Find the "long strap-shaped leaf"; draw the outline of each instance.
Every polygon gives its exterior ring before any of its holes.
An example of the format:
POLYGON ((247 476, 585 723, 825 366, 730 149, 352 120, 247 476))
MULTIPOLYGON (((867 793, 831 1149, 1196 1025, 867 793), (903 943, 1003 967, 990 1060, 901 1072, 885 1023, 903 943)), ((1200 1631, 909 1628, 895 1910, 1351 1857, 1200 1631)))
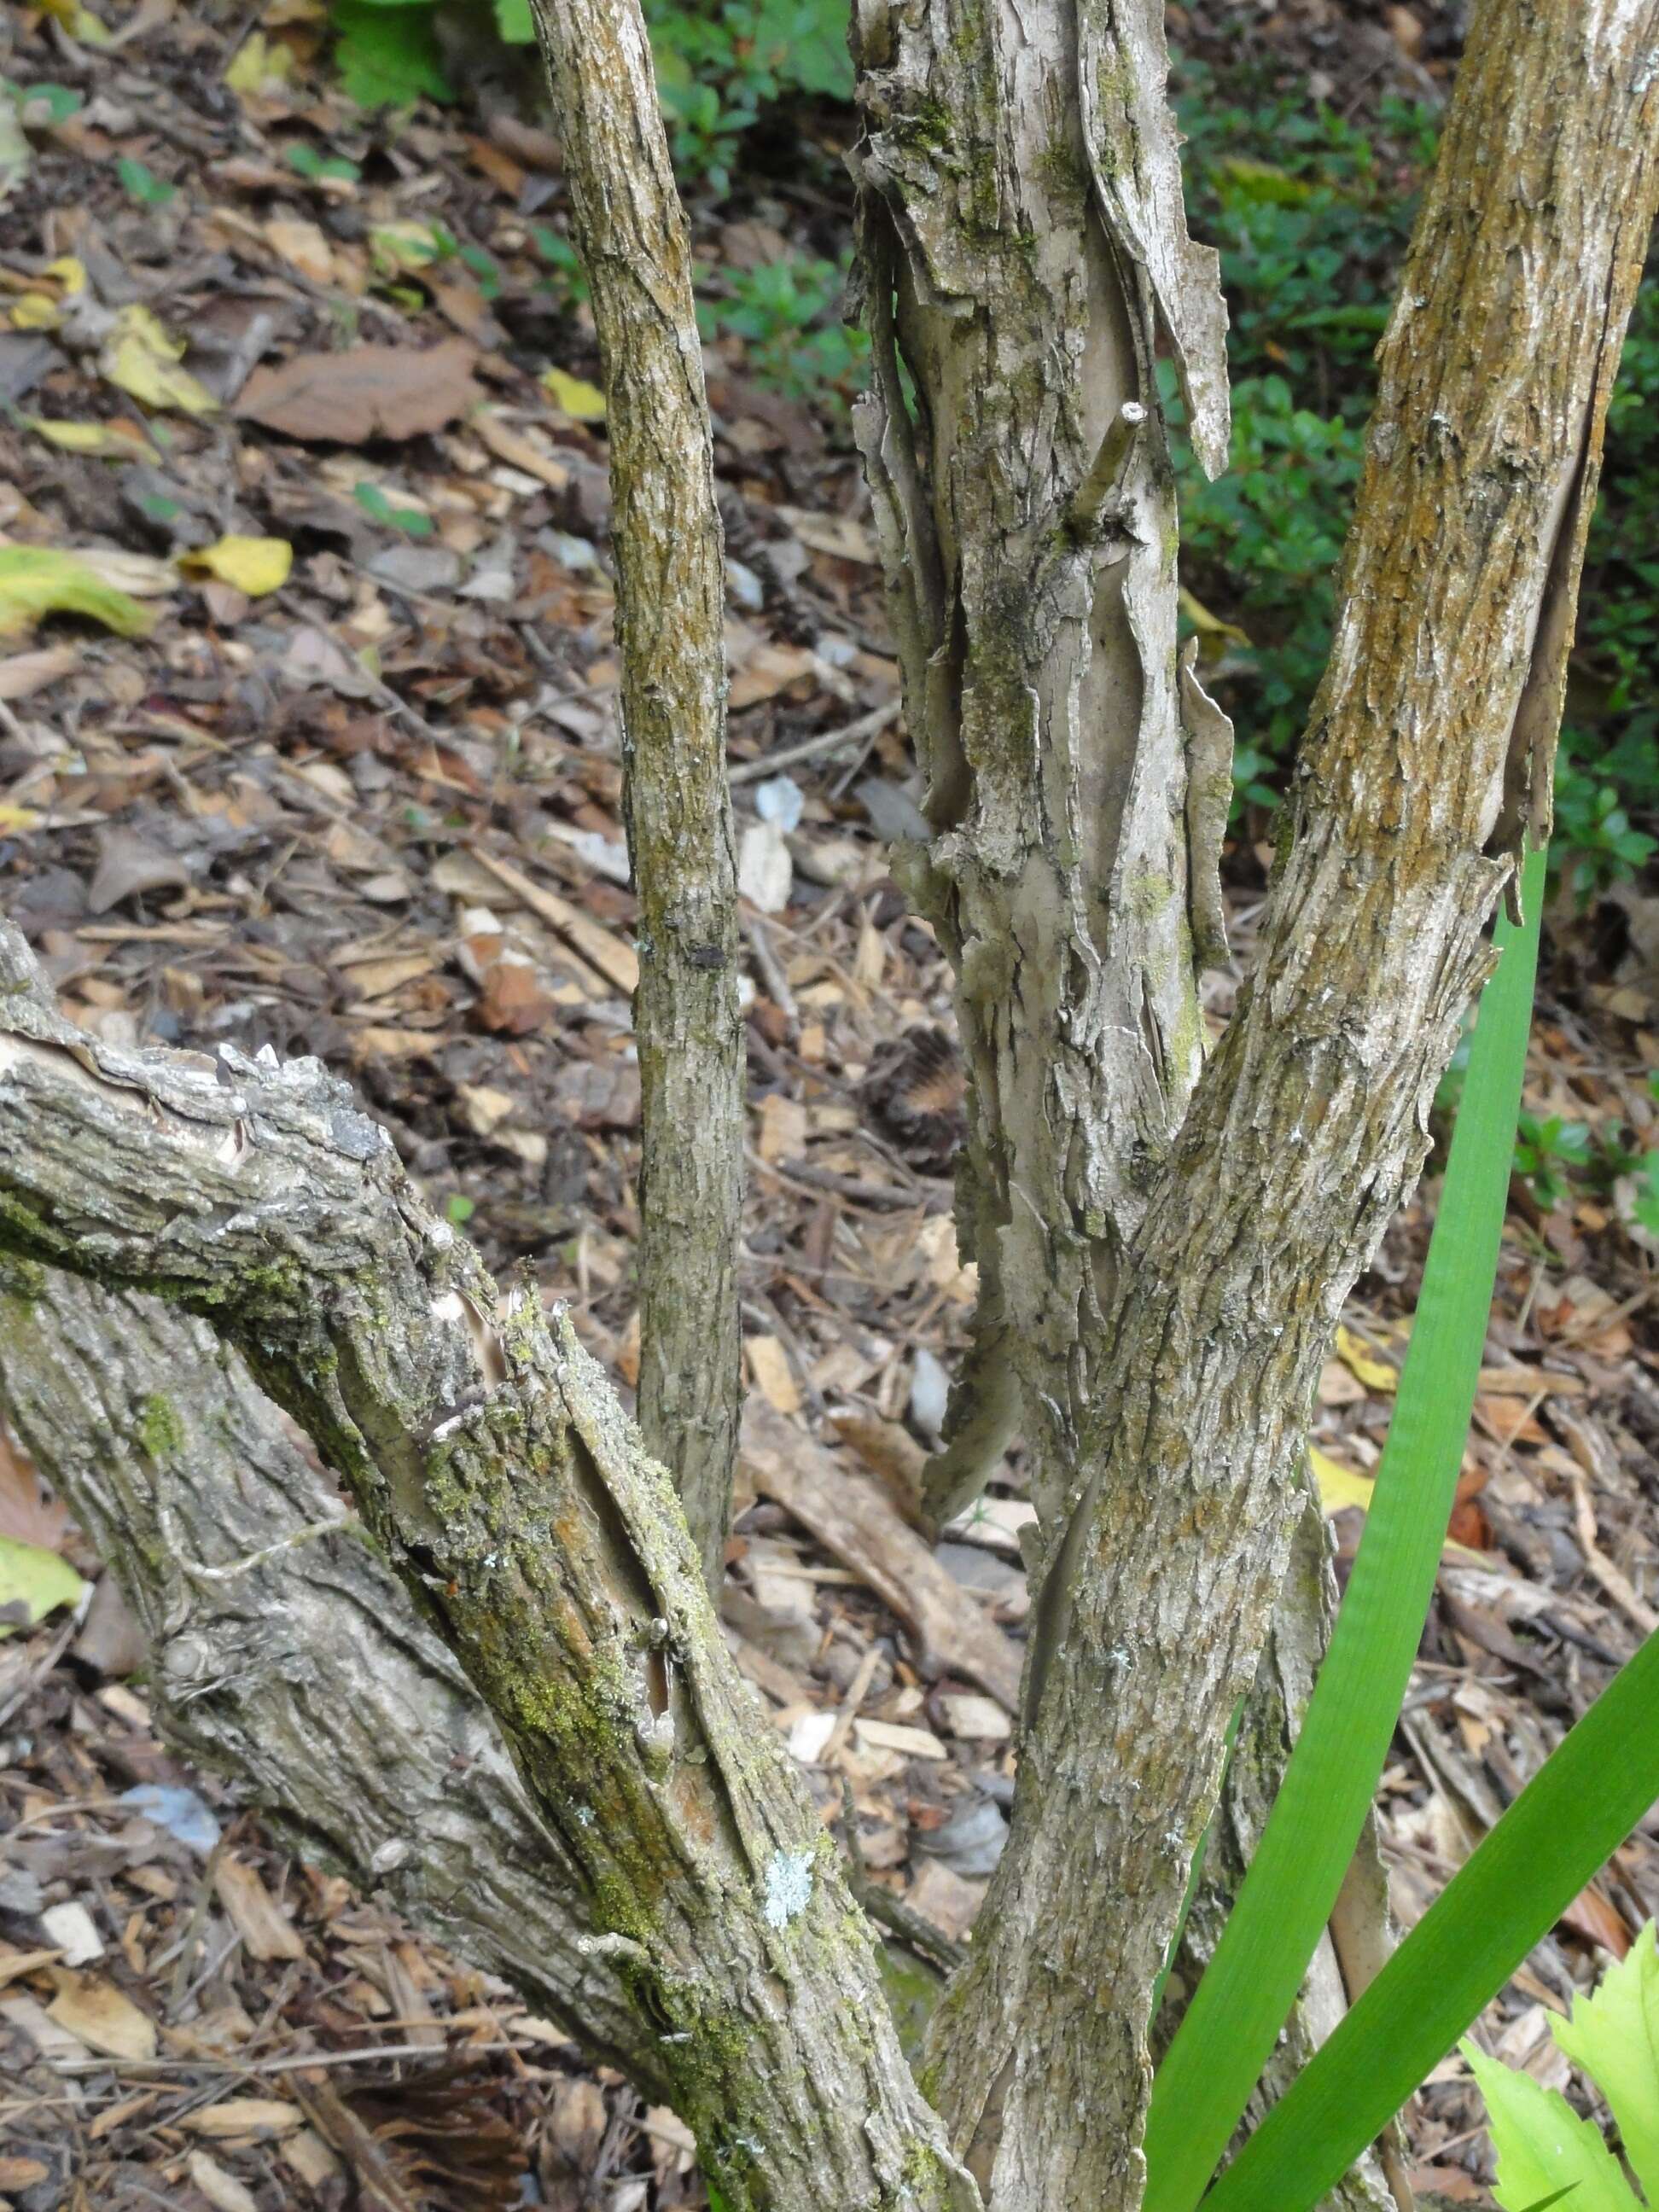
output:
POLYGON ((1522 927, 1498 924, 1498 967, 1483 994, 1415 1322, 1368 1520, 1335 1629, 1273 1810, 1224 1932, 1156 2079, 1146 2137, 1146 2212, 1193 2212, 1237 2125, 1296 1996, 1357 1844, 1385 1759, 1422 1631, 1452 1505, 1478 1380, 1504 1220, 1534 990, 1546 857, 1540 851, 1525 864, 1522 927))
POLYGON ((1203 2212, 1309 2212, 1393 2115, 1659 1796, 1659 1635, 1650 1638, 1540 1770, 1203 2200, 1203 2212))

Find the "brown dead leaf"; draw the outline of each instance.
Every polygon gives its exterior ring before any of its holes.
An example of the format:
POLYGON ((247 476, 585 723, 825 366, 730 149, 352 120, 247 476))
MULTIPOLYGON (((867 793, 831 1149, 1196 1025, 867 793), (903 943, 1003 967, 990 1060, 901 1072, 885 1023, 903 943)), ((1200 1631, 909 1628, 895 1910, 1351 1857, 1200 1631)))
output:
POLYGON ((789 1415, 798 1412, 801 1404, 799 1390, 784 1347, 776 1337, 757 1334, 745 1340, 744 1348, 752 1383, 780 1414, 789 1415))
POLYGON ((103 1976, 58 1969, 52 1973, 58 1993, 47 2008, 48 2017, 86 2048, 100 2055, 120 2059, 147 2060, 155 2057, 158 2033, 155 2023, 103 1976))
POLYGON ((258 2142, 283 2135, 301 2126, 302 2114, 295 2105, 283 2100, 247 2096, 235 2098, 201 2108, 186 2117, 182 2124, 189 2131, 212 2140, 258 2142))
POLYGON ((114 825, 99 833, 97 867, 88 891, 88 909, 95 915, 105 913, 131 897, 159 890, 186 888, 191 881, 189 869, 179 858, 137 832, 114 825))
POLYGON ((236 414, 300 440, 359 445, 376 437, 401 441, 439 430, 467 411, 482 395, 472 374, 477 349, 457 337, 425 349, 382 345, 358 345, 337 354, 310 353, 295 356, 279 367, 255 369, 237 403, 236 414))
POLYGON ((59 1551, 70 1519, 64 1506, 43 1496, 33 1464, 14 1450, 0 1432, 0 1536, 48 1551, 59 1551))
POLYGON ((480 1024, 492 1032, 516 1036, 532 1034, 545 1026, 556 1010, 556 1003, 543 988, 533 967, 521 961, 504 958, 493 962, 484 971, 482 991, 475 1010, 480 1024))
POLYGON ((258 2212, 258 2202, 244 2185, 204 2151, 193 2151, 185 2161, 191 2180, 216 2212, 258 2212))
POLYGON ((297 1960, 305 1956, 304 1945, 294 1927, 266 1889, 258 1871, 246 1862, 228 1855, 215 1866, 213 1880, 216 1894, 252 1959, 262 1960, 297 1960))
POLYGON ((16 702, 55 683, 75 670, 82 659, 82 649, 73 645, 43 647, 10 656, 0 661, 0 702, 16 702))

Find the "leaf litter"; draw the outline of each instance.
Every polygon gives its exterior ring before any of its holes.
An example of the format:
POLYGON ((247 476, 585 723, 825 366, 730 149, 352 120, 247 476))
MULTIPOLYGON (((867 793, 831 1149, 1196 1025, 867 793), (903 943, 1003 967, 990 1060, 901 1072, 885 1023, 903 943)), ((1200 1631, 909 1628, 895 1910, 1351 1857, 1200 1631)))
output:
MULTIPOLYGON (((331 88, 307 0, 271 0, 234 48, 204 10, 100 6, 9 26, 23 152, 0 140, 9 222, 0 289, 0 890, 82 1023, 114 1040, 316 1052, 358 1084, 428 1192, 501 1267, 526 1258, 624 1382, 638 1364, 630 1287, 640 1091, 629 1030, 635 908, 625 871, 603 404, 589 320, 541 248, 568 230, 556 148, 523 119, 416 110, 393 133, 331 88)), ((744 869, 751 1121, 742 1291, 753 1388, 724 1609, 726 1633, 830 1826, 850 1792, 865 1878, 963 1938, 1006 1837, 1028 1594, 1018 1535, 1030 1515, 1017 1449, 980 1504, 931 1548, 915 1528, 918 1474, 975 1291, 955 1244, 948 1167, 963 1130, 964 1090, 942 956, 891 880, 889 842, 913 832, 917 806, 864 495, 842 434, 756 380, 740 340, 708 349, 732 588, 731 752, 744 869)), ((512 1996, 276 1843, 216 1783, 188 1771, 155 1740, 142 1683, 61 1608, 0 1644, 0 2191, 17 2207, 283 2206, 602 2203, 618 2212, 702 2203, 690 2138, 512 1996)), ((1582 1195, 1528 1210, 1512 1214, 1465 1478, 1380 1814, 1399 1913, 1412 1921, 1627 1652, 1656 1595, 1659 1340, 1637 1201, 1582 1195)), ((1527 1105, 1651 1139, 1655 1108, 1627 1070, 1659 1064, 1659 980, 1640 911, 1558 921, 1527 1105)), ((1409 1207, 1351 1305, 1316 1412, 1319 1477, 1341 1572, 1376 1465, 1430 1216, 1409 1207)), ((1558 2046, 1542 2029, 1659 1905, 1656 1837, 1643 1830, 1534 1954, 1482 2033, 1553 2087, 1558 2046)), ((1411 2116, 1417 2179, 1450 2203, 1478 2198, 1488 2167, 1467 2070, 1448 2061, 1411 2116)), ((0 1453, 0 1539, 33 1547, 76 1583, 100 1567, 24 1462, 0 1453)), ((1232 937, 1248 955, 1261 856, 1231 855, 1232 937)), ((694 205, 698 232, 738 264, 741 225, 694 205)), ((819 219, 785 193, 756 234, 819 219)), ((1315 53, 1340 11, 1305 8, 1315 53)))

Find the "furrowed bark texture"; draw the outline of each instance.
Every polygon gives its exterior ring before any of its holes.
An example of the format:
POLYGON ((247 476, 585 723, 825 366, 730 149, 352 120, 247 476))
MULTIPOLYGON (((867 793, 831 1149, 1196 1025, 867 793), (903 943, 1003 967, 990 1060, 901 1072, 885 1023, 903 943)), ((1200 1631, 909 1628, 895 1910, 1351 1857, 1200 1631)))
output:
POLYGON ((860 190, 860 295, 872 335, 873 388, 856 409, 932 838, 912 854, 906 882, 950 952, 972 1087, 969 1140, 959 1172, 959 1241, 980 1266, 982 1302, 927 1496, 939 1518, 968 1501, 1022 1414, 1039 1510, 1051 1513, 1073 1479, 1093 1361, 1123 1256, 1202 1061, 1195 963, 1224 954, 1216 872, 1231 775, 1230 728, 1212 708, 1194 743, 1183 726, 1176 672, 1174 486, 1152 365, 1161 335, 1181 362, 1198 451, 1213 473, 1224 456, 1228 407, 1216 256, 1187 240, 1158 0, 857 0, 854 39, 864 133, 853 160, 860 190))
POLYGON ((678 1502, 562 1316, 545 1316, 531 1284, 501 1298, 476 1254, 420 1202, 388 1139, 316 1061, 121 1053, 82 1035, 52 1012, 20 938, 0 924, 0 1243, 17 1255, 167 1299, 205 1318, 343 1478, 368 1529, 496 1719, 536 1813, 552 1832, 634 2008, 654 2033, 661 2076, 734 2208, 946 2208, 969 2212, 979 2200, 912 2083, 884 1999, 868 1928, 843 1884, 833 1846, 726 1650, 678 1502))
POLYGON ((1103 1325, 1086 1426, 1089 1474, 1047 1536, 1013 1828, 967 1965, 935 2018, 923 2079, 1000 2212, 1128 2212, 1141 2197, 1148 1999, 1213 1794, 1224 1721, 1255 1668, 1302 1494, 1305 1413, 1340 1303, 1421 1166, 1431 1097, 1486 957, 1481 929, 1511 866, 1510 837, 1547 811, 1547 769, 1607 395, 1659 196, 1659 14, 1650 0, 1495 0, 1477 13, 1394 320, 1380 349, 1381 386, 1331 664, 1312 713, 1255 975, 1146 1204, 1103 1325))
POLYGON ((669 2094, 658 2048, 612 1961, 589 1945, 599 1929, 558 1838, 535 1816, 490 1718, 459 1668, 343 1508, 335 1486, 294 1443, 272 1407, 205 1325, 151 1298, 112 1293, 29 1261, 0 1261, 0 1408, 116 1575, 152 1648, 151 1692, 162 1731, 185 1755, 225 1775, 288 1833, 307 1859, 336 1867, 488 1971, 501 1975, 610 2063, 669 2094))
POLYGON ((741 1389, 736 1262, 741 1210, 744 1042, 738 1003, 735 859, 726 761, 723 550, 686 223, 673 179, 638 0, 533 0, 560 122, 577 245, 587 275, 607 401, 628 835, 639 901, 635 1023, 641 1082, 639 1419, 647 1449, 673 1474, 712 1588, 722 1573, 741 1389))

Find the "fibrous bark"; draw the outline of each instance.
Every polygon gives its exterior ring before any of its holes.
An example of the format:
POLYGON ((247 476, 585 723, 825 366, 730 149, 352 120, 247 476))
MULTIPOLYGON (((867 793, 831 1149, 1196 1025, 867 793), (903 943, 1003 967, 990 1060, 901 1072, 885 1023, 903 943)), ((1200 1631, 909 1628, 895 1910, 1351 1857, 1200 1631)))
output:
POLYGON ((673 1474, 712 1588, 720 1578, 737 1439, 740 1346, 736 1270, 742 1189, 744 1041, 738 1006, 735 860, 726 763, 723 550, 686 222, 675 186, 638 0, 535 0, 534 12, 554 90, 579 251, 587 277, 607 399, 628 837, 639 901, 635 1025, 641 1085, 639 1419, 647 1449, 673 1474))
POLYGON ((1231 781, 1231 731, 1206 701, 1195 741, 1184 727, 1176 669, 1175 489, 1153 367, 1164 336, 1180 361, 1197 448, 1212 473, 1225 457, 1227 402, 1216 256, 1187 240, 1159 6, 1152 0, 1043 0, 1016 9, 974 0, 858 0, 854 35, 859 72, 861 295, 872 335, 873 388, 856 408, 932 837, 911 854, 907 881, 951 955, 971 1086, 969 1142, 959 1172, 959 1242, 979 1265, 982 1298, 928 1497, 940 1519, 965 1504, 1022 1418, 1038 1509, 1051 1514, 1073 1482, 1096 1355, 1123 1256, 1202 1061, 1195 965, 1225 953, 1215 872, 1231 781))
POLYGON ((1140 2199, 1148 1999, 1213 1794, 1225 1719, 1252 1675, 1302 1492, 1305 1413, 1341 1301, 1422 1164, 1431 1096, 1487 957, 1481 933, 1523 826, 1546 827, 1547 768, 1607 395, 1659 196, 1659 12, 1629 0, 1496 0, 1477 15, 1389 333, 1332 659, 1302 756, 1254 975, 1146 1203, 1100 1336, 1083 1479, 1048 1532, 1013 1829, 967 1966, 936 2018, 926 2080, 999 2207, 1125 2212, 1140 2199))
POLYGON ((205 1318, 343 1476, 368 1531, 487 1704, 634 2007, 653 2036, 662 2077, 729 2202, 737 2208, 972 2208, 978 2200, 912 2082, 884 1998, 868 1928, 843 1884, 833 1847, 724 1646, 678 1501, 561 1315, 545 1316, 530 1283, 501 1297, 475 1254, 417 1198, 386 1136, 316 1061, 118 1051, 84 1036, 53 1012, 21 938, 0 924, 0 1233, 13 1254, 168 1300, 205 1318))
POLYGON ((559 1841, 533 1812, 489 1715, 451 1656, 343 1506, 336 1485, 301 1450, 240 1363, 203 1323, 151 1298, 110 1292, 28 1261, 0 1260, 0 1409, 115 1574, 152 1649, 150 1686, 159 1725, 186 1757, 227 1775, 314 1861, 336 1868, 516 1987, 611 2063, 668 2094, 657 2045, 611 1960, 591 1940, 602 1934, 559 1841))

